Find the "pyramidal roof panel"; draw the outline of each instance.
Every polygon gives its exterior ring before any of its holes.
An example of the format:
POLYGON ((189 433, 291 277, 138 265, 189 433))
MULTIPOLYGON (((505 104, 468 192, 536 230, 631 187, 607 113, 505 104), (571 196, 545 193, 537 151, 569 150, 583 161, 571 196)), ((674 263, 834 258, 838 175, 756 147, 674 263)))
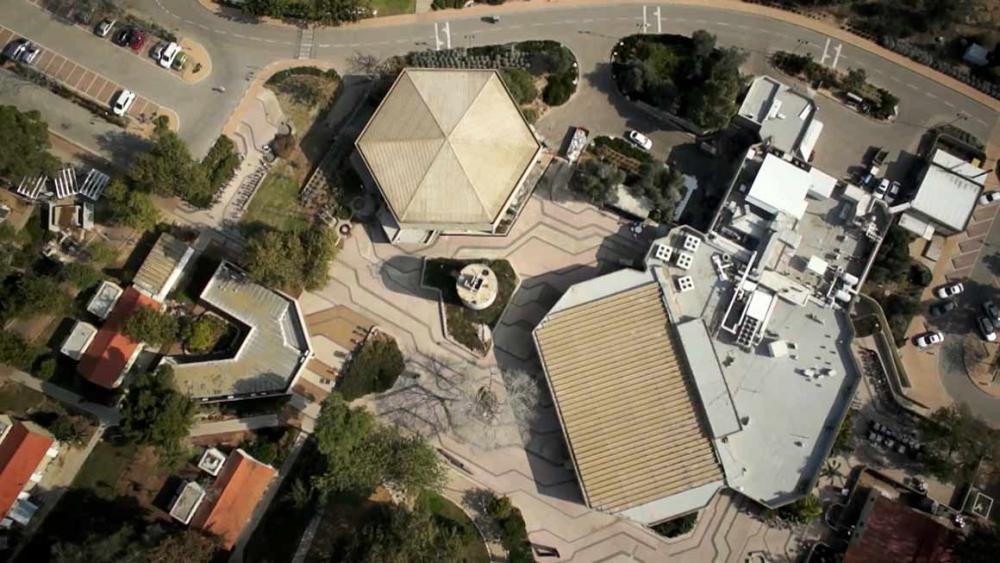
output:
POLYGON ((401 223, 434 224, 485 224, 494 222, 538 150, 539 145, 496 72, 491 70, 406 69, 397 80, 357 141, 357 146, 393 212, 401 223))

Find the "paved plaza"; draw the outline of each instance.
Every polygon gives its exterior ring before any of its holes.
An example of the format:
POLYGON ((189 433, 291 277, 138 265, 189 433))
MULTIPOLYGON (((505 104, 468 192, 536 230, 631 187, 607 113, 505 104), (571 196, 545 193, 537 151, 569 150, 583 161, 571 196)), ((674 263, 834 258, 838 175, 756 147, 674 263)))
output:
POLYGON ((510 385, 542 382, 530 332, 568 286, 620 267, 620 261, 640 258, 650 241, 636 238, 619 218, 580 202, 555 199, 545 188, 538 188, 508 237, 443 237, 429 247, 407 250, 381 243, 381 232, 355 230, 332 267, 331 282, 325 289, 299 298, 304 312, 309 318, 346 307, 375 322, 378 328, 395 336, 408 359, 407 370, 394 389, 373 399, 364 399, 380 416, 429 436, 447 456, 452 466, 447 494, 459 501, 483 487, 508 495, 524 513, 532 542, 558 549, 561 560, 591 561, 629 559, 658 562, 678 556, 681 561, 743 561, 748 552, 767 552, 774 561, 793 557, 796 544, 790 531, 773 529, 750 515, 752 502, 727 492, 717 495, 689 537, 669 541, 632 522, 587 508, 582 502, 548 392, 539 388, 537 408, 527 413, 504 390, 510 385), (486 357, 479 357, 445 338, 436 293, 420 287, 422 257, 507 258, 524 282, 494 333, 495 347, 486 357), (491 421, 482 421, 469 414, 472 399, 483 386, 494 390, 504 407, 491 421))

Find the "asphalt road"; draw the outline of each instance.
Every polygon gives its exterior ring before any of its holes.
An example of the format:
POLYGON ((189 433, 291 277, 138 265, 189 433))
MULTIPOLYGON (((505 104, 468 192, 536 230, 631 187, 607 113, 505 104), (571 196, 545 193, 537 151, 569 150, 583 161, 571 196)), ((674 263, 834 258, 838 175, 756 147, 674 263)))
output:
MULTIPOLYGON (((178 112, 182 134, 197 155, 208 149, 253 73, 272 62, 295 58, 300 53, 300 31, 292 27, 263 25, 224 19, 205 10, 196 0, 135 0, 136 8, 164 26, 203 44, 213 60, 213 74, 199 83, 189 84, 140 60, 119 47, 58 20, 22 0, 2 0, 7 9, 0 10, 0 22, 82 62, 89 67, 178 112), (224 93, 214 92, 213 87, 225 87, 224 93)), ((619 37, 641 30, 642 5, 610 3, 606 6, 555 6, 520 12, 516 6, 505 7, 500 24, 482 22, 481 15, 456 11, 449 20, 452 47, 544 38, 559 40, 575 51, 581 63, 581 100, 591 89, 592 101, 607 100, 610 79, 606 64, 612 47, 619 37)), ((837 67, 864 67, 872 81, 895 92, 902 100, 900 118, 884 132, 893 145, 910 148, 928 126, 962 117, 962 126, 985 139, 997 122, 997 114, 990 108, 895 63, 845 44, 837 67)), ((827 38, 820 34, 779 20, 712 7, 665 5, 661 7, 662 31, 687 33, 704 28, 718 35, 720 45, 744 48, 751 54, 746 71, 764 71, 767 54, 775 50, 810 52, 819 59, 827 38)), ((434 47, 434 23, 425 18, 413 23, 379 26, 316 28, 311 51, 312 57, 331 61, 345 74, 351 73, 351 58, 358 54, 385 56, 434 47)), ((654 131, 653 122, 629 116, 632 110, 614 104, 593 116, 601 129, 620 128, 629 118, 654 131)), ((569 119, 553 111, 551 120, 561 125, 569 119)), ((545 133, 548 119, 539 125, 545 133)), ((651 31, 657 31, 651 15, 651 31)))

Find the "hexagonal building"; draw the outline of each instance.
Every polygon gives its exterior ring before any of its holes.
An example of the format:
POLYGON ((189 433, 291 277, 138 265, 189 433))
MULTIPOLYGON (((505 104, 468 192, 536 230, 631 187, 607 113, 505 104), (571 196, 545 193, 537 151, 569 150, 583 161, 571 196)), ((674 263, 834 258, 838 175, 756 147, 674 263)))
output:
POLYGON ((437 233, 495 233, 514 202, 522 200, 521 187, 542 149, 496 70, 410 69, 401 73, 356 141, 360 173, 380 191, 389 212, 381 215, 383 226, 393 242, 418 242, 437 233))

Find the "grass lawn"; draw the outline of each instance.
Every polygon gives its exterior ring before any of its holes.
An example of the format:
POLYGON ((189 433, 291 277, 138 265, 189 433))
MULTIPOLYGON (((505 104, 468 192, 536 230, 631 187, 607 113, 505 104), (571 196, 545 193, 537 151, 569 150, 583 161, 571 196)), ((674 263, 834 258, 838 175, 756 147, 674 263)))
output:
POLYGON ((288 174, 288 166, 283 163, 275 166, 268 174, 252 199, 240 222, 248 225, 256 223, 267 225, 281 231, 289 231, 300 232, 308 228, 309 221, 298 199, 300 188, 299 183, 288 174))
POLYGON ((96 446, 82 467, 71 487, 79 489, 90 489, 99 496, 106 498, 116 497, 115 486, 135 457, 136 449, 135 445, 117 445, 103 439, 96 446))
POLYGON ((377 17, 414 13, 416 0, 371 0, 370 5, 373 10, 377 10, 377 17))
POLYGON ((485 544, 474 524, 467 514, 451 501, 436 493, 431 492, 423 495, 417 502, 434 515, 443 526, 454 527, 464 541, 462 548, 457 555, 456 561, 467 563, 486 563, 491 560, 485 544))
POLYGON ((36 409, 44 405, 48 401, 43 394, 13 382, 8 382, 0 387, 0 412, 19 416, 23 416, 28 411, 36 409))
POLYGON ((461 344, 474 351, 486 352, 486 344, 479 338, 476 326, 484 323, 492 330, 497 325, 504 310, 512 295, 517 283, 517 277, 509 262, 505 260, 495 260, 489 261, 473 260, 427 259, 423 284, 441 290, 444 302, 448 334, 461 344), (482 311, 475 311, 464 306, 459 299, 456 288, 457 274, 466 264, 485 261, 498 277, 499 293, 494 303, 488 308, 482 311))

